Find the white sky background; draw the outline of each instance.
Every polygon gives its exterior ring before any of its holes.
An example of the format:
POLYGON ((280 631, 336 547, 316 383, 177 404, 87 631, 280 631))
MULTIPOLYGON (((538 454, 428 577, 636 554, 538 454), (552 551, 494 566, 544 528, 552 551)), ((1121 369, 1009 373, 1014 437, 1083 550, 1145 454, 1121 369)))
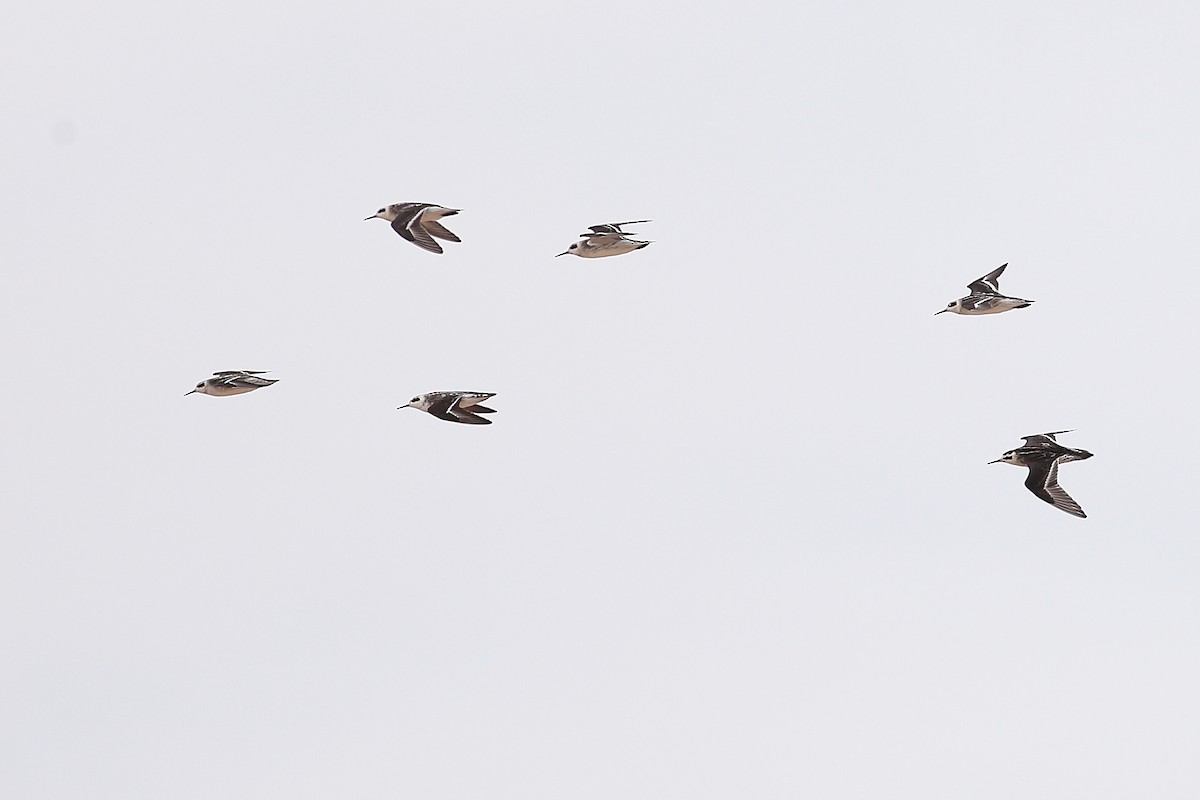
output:
POLYGON ((1200 790, 1200 645, 1193 369, 1200 14, 1192 3, 829 4, 819 8, 698 3, 178 4, 23 4, 0 36, 4 313, 0 587, 0 795, 11 798, 572 798, 1186 798, 1200 790), (1031 433, 1061 429, 1096 458, 1063 468, 1060 481, 1091 517, 1075 520, 1028 494, 1022 470, 987 463, 1031 433), (400 200, 463 208, 447 225, 465 240, 438 257, 409 246, 369 213, 400 200), (554 259, 587 224, 644 217, 651 248, 613 260, 554 259), (398 406, 418 392, 453 388, 498 392, 492 427, 455 426, 398 406), (932 316, 975 278, 1008 261, 1001 289, 1038 303, 997 317, 932 316), (280 384, 239 398, 182 397, 198 380, 220 369, 272 369, 280 384))

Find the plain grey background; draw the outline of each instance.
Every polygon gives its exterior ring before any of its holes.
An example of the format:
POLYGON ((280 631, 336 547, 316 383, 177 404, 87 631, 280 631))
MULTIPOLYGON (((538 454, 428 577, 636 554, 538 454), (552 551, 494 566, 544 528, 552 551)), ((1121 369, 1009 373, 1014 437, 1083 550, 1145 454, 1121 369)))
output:
POLYGON ((1200 791, 1194 405, 1198 16, 1194 3, 489 3, 48 3, 13 8, 0 38, 3 312, 3 551, 0 555, 0 794, 8 798, 965 798, 1190 798, 1200 791), (1075 520, 1028 494, 1023 471, 988 463, 1029 433, 1064 429, 1096 458, 1063 468, 1060 482, 1091 516, 1075 520), (425 254, 367 215, 401 200, 461 207, 445 256, 425 254), (645 217, 652 247, 618 259, 554 259, 586 224, 645 217), (398 406, 435 388, 496 391, 494 426, 455 426, 398 406), (982 319, 932 314, 1003 261, 1003 291, 1038 301, 1028 309, 982 319), (270 369, 280 384, 237 398, 182 397, 199 380, 221 369, 270 369))

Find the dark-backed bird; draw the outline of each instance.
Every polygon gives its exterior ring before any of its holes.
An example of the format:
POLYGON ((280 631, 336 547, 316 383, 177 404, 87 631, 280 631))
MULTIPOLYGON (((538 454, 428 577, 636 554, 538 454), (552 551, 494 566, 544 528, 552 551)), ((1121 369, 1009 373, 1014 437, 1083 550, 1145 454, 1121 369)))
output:
POLYGON ((1003 453, 1001 458, 988 463, 1005 463, 1027 468, 1028 474, 1025 485, 1035 496, 1065 512, 1081 518, 1086 518, 1086 514, 1058 483, 1058 469, 1060 464, 1091 458, 1093 454, 1089 451, 1067 447, 1058 443, 1055 436, 1071 431, 1059 431, 1022 437, 1025 445, 1003 453))
POLYGON ((460 210, 448 208, 426 203, 399 203, 380 208, 375 214, 365 220, 379 218, 389 221, 396 233, 408 241, 430 252, 441 254, 443 249, 436 239, 457 242, 462 242, 459 237, 444 227, 438 220, 444 217, 458 214, 460 210))
POLYGON ((494 409, 481 405, 483 401, 493 397, 496 393, 489 393, 465 391, 437 391, 418 395, 401 408, 414 408, 428 413, 440 419, 453 422, 478 425, 491 424, 490 420, 477 415, 495 413, 494 409))
POLYGON ((967 285, 971 294, 950 302, 947 307, 934 314, 949 312, 965 315, 982 315, 999 313, 1018 308, 1025 308, 1035 301, 1002 295, 998 290, 998 279, 1007 267, 1007 263, 967 285))

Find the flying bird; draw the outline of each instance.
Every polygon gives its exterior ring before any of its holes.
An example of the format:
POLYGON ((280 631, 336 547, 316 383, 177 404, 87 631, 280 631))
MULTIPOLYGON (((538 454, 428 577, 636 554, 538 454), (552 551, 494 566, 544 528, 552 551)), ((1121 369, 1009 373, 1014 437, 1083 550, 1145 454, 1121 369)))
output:
POLYGON ((444 217, 458 214, 460 210, 447 208, 427 203, 400 203, 381 208, 373 215, 364 220, 379 218, 389 221, 396 233, 408 241, 430 252, 441 254, 444 250, 434 237, 448 241, 461 242, 459 237, 444 227, 438 220, 444 217))
POLYGON ((619 255, 647 247, 651 242, 632 239, 629 232, 623 230, 621 226, 650 222, 649 219, 616 223, 608 223, 589 226, 589 232, 579 234, 581 240, 573 244, 565 251, 557 256, 570 254, 586 258, 595 258, 619 255))
POLYGON ((495 410, 479 404, 495 395, 495 393, 488 393, 464 391, 438 391, 418 395, 405 405, 398 408, 415 408, 447 421, 479 425, 492 424, 490 420, 477 415, 495 413, 495 410))
POLYGON ((215 372, 213 377, 198 383, 194 389, 184 394, 199 393, 214 396, 228 396, 246 393, 276 383, 279 379, 269 379, 260 377, 265 371, 239 371, 215 372))
POLYGON ((1006 263, 991 272, 967 285, 970 292, 967 296, 950 302, 947 307, 934 314, 949 312, 965 315, 981 315, 998 313, 1031 305, 1035 301, 1005 296, 998 291, 998 279, 1008 265, 1006 263))
POLYGON ((1001 458, 988 463, 1006 463, 1029 469, 1025 485, 1034 495, 1057 508, 1080 518, 1086 518, 1086 514, 1058 483, 1058 468, 1060 464, 1090 458, 1093 454, 1085 450, 1065 447, 1057 442, 1056 436, 1071 431, 1060 431, 1023 437, 1025 445, 1004 453, 1001 458))

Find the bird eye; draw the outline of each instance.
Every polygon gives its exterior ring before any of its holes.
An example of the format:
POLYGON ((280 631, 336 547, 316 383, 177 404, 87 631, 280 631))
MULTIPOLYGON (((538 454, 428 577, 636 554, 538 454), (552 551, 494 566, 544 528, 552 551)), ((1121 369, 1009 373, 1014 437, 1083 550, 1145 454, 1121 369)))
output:
POLYGON ((380 208, 377 213, 384 213, 385 211, 385 209, 384 208, 380 208))
POLYGON ((956 303, 958 301, 953 301, 948 304, 948 307, 953 307, 956 303))
POLYGON ((203 388, 204 384, 203 382, 196 384, 196 388, 203 388))
POLYGON ((409 402, 419 402, 420 398, 419 397, 415 397, 409 402))

